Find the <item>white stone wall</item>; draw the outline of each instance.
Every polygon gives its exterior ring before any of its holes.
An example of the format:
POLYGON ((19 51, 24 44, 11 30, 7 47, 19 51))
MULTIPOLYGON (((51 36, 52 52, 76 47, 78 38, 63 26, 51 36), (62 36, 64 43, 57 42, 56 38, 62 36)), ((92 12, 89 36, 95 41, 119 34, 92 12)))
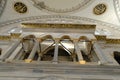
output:
POLYGON ((119 37, 120 35, 120 27, 119 29, 120 24, 118 16, 116 12, 117 9, 115 9, 117 4, 119 3, 114 2, 118 0, 96 0, 91 3, 87 5, 81 9, 74 12, 62 14, 49 12, 44 10, 41 10, 33 6, 33 2, 30 0, 17 0, 19 3, 19 1, 24 3, 28 8, 28 9, 27 13, 23 14, 18 13, 14 10, 13 6, 16 1, 14 0, 7 0, 7 4, 6 5, 3 13, 0 18, 0 24, 1 30, 0 28, 1 33, 3 33, 7 32, 15 27, 20 27, 20 23, 24 21, 29 21, 30 19, 30 22, 42 22, 63 23, 71 23, 88 24, 96 24, 97 26, 97 30, 98 34, 102 35, 104 34, 109 36, 110 37, 114 37, 112 36, 119 37), (107 5, 107 9, 105 13, 101 15, 97 15, 93 14, 93 9, 98 3, 103 3, 107 5), (44 15, 48 15, 48 17, 42 17, 42 18, 40 17, 44 15), (64 17, 61 17, 62 16, 64 17))

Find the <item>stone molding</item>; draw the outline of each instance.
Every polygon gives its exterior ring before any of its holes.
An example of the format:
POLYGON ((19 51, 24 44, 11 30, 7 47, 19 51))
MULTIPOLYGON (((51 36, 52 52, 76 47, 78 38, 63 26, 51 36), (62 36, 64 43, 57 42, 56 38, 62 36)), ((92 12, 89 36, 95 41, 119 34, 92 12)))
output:
MULTIPOLYGON (((60 20, 61 19, 66 19, 70 20, 70 19, 74 21, 76 21, 74 20, 78 21, 76 20, 90 22, 96 24, 104 26, 111 28, 113 28, 115 30, 120 31, 119 25, 117 25, 105 22, 101 21, 88 18, 84 17, 73 16, 61 15, 43 15, 39 16, 34 16, 22 18, 11 20, 5 22, 1 22, 0 25, 1 27, 6 26, 12 24, 18 23, 26 21, 37 20, 45 20, 45 24, 47 20, 50 19, 60 20)), ((67 21, 66 22, 67 24, 67 21)))

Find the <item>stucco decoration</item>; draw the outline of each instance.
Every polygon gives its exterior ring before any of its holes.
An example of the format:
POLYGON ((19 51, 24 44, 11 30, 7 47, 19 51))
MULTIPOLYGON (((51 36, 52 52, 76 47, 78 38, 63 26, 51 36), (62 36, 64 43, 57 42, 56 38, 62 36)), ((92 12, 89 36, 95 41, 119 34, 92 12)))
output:
MULTIPOLYGON (((75 23, 79 23, 79 24, 84 22, 88 22, 93 23, 99 25, 97 29, 101 30, 102 29, 106 29, 111 32, 111 30, 114 31, 114 33, 120 34, 118 33, 120 30, 120 29, 118 25, 112 24, 97 20, 94 20, 89 18, 74 16, 69 16, 55 15, 44 15, 40 16, 36 16, 23 18, 12 20, 0 23, 1 29, 3 28, 2 32, 5 32, 7 30, 9 30, 14 27, 10 27, 10 25, 17 24, 21 25, 19 24, 23 22, 28 22, 33 21, 31 22, 36 22, 41 23, 39 22, 44 23, 60 23, 58 22, 67 23, 72 23, 70 22, 75 23), (4 30, 4 29, 6 25, 6 29, 4 30), (108 30, 109 28, 110 30, 108 30)), ((100 33, 101 35, 101 31, 99 33, 98 31, 98 35, 100 33)), ((111 35, 111 34, 112 33, 108 34, 111 35)), ((103 30, 102 31, 103 33, 103 30)))
POLYGON ((95 0, 54 0, 54 3, 53 0, 31 0, 34 2, 34 6, 40 9, 41 10, 46 10, 50 12, 59 13, 63 13, 72 12, 80 9, 87 5, 87 4, 92 2, 93 1, 95 0))

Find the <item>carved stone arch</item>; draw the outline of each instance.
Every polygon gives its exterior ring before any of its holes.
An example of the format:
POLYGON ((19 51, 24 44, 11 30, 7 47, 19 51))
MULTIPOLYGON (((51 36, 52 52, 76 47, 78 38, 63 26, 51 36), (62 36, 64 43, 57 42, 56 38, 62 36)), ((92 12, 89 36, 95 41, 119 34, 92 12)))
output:
POLYGON ((73 61, 72 56, 72 54, 68 54, 70 53, 64 48, 60 46, 58 52, 59 50, 58 57, 58 61, 68 61, 72 62, 73 61))
POLYGON ((40 38, 40 47, 41 51, 40 49, 42 55, 43 53, 44 55, 45 50, 46 50, 55 43, 55 42, 52 36, 50 35, 46 35, 40 38), (50 42, 53 43, 48 45, 47 43, 45 46, 47 47, 42 48, 42 46, 44 46, 44 44, 42 45, 42 43, 46 43, 49 42, 50 44, 50 42), (53 42, 51 42, 51 41, 52 41, 53 42))
POLYGON ((68 39, 72 40, 70 36, 69 35, 65 35, 61 37, 60 40, 64 39, 68 39))
MULTIPOLYGON (((92 46, 92 42, 85 36, 80 36, 79 41, 79 43, 78 43, 81 50, 82 55, 86 57, 87 58, 88 58, 91 52, 92 46)), ((86 59, 86 60, 90 61, 87 59, 86 59)))
POLYGON ((80 36, 79 39, 79 41, 91 41, 85 36, 80 36))
MULTIPOLYGON (((72 57, 68 54, 66 50, 65 50, 61 47, 59 47, 59 48, 58 52, 59 50, 58 55, 58 61, 72 61, 72 57), (60 54, 61 53, 63 54, 60 54)), ((41 59, 43 61, 52 61, 54 56, 54 51, 55 47, 53 45, 52 47, 47 49, 44 53, 41 59)))
POLYGON ((52 36, 53 35, 46 35, 42 37, 41 36, 41 41, 43 41, 47 39, 51 39, 54 40, 52 36))
POLYGON ((42 53, 41 60, 44 61, 52 61, 53 60, 54 52, 54 46, 51 46, 51 47, 47 49, 43 52, 42 53))
POLYGON ((74 51, 74 48, 72 46, 74 46, 72 39, 69 35, 65 35, 60 38, 60 43, 62 48, 63 47, 63 49, 65 49, 69 53, 69 55, 73 54, 74 51), (62 43, 62 41, 66 41, 67 42, 67 45, 65 45, 62 43), (70 46, 67 46, 67 45, 70 45, 70 46), (72 48, 69 48, 69 47, 72 47, 72 48), (72 44, 73 44, 73 45, 72 44), (72 46, 71 46, 72 45, 72 46))
POLYGON ((30 34, 30 35, 25 36, 21 39, 35 39, 36 38, 35 35, 30 34))
POLYGON ((24 36, 21 41, 24 55, 24 58, 22 59, 26 59, 30 54, 30 52, 31 52, 35 42, 36 37, 34 36, 36 35, 31 35, 33 34, 25 36, 24 36))

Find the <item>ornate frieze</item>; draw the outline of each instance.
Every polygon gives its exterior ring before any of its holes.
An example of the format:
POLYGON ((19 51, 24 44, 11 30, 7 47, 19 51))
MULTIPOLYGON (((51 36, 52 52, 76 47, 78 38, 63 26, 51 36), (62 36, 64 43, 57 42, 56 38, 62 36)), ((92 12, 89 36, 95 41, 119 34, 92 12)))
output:
POLYGON ((20 37, 21 33, 10 33, 10 35, 0 35, 0 40, 8 40, 15 39, 20 37))
POLYGON ((95 35, 96 39, 99 41, 105 41, 105 43, 110 44, 120 44, 120 39, 114 39, 116 38, 111 39, 113 38, 108 38, 104 35, 95 35))
POLYGON ((9 35, 0 35, 0 40, 10 40, 11 38, 11 36, 9 35))
POLYGON ((11 33, 11 38, 19 38, 21 34, 22 33, 11 33))
POLYGON ((96 40, 105 41, 106 40, 106 36, 104 35, 96 35, 94 36, 98 39, 96 40))
POLYGON ((56 29, 62 28, 67 29, 65 28, 69 29, 67 28, 72 29, 87 29, 85 30, 90 29, 95 29, 96 27, 96 25, 90 25, 86 24, 88 25, 85 25, 81 24, 83 25, 79 24, 56 24, 48 23, 50 24, 46 23, 45 24, 43 23, 44 24, 40 23, 22 23, 22 28, 58 28, 56 29))
POLYGON ((120 44, 120 39, 106 39, 106 43, 116 44, 120 44))
MULTIPOLYGON (((19 23, 25 21, 38 20, 44 20, 44 24, 47 20, 51 19, 54 20, 61 20, 59 19, 70 20, 68 19, 75 21, 77 20, 78 22, 78 20, 81 21, 91 22, 96 24, 108 27, 118 31, 120 30, 118 25, 116 25, 108 23, 101 21, 88 18, 84 17, 73 16, 61 15, 43 15, 39 16, 36 16, 23 18, 12 20, 0 23, 1 28, 2 26, 6 26, 12 24, 19 23)), ((66 23, 68 23, 67 20, 66 23)))

